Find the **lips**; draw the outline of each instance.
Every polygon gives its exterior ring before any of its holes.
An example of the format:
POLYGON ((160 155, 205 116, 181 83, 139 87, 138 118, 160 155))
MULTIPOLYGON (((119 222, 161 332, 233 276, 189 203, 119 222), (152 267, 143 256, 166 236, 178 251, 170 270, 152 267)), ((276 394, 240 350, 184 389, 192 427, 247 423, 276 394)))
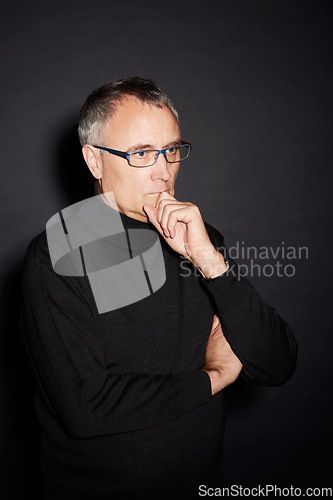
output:
POLYGON ((156 192, 147 194, 150 195, 157 195, 155 194, 159 195, 163 192, 167 192, 167 190, 165 190, 163 191, 156 192))

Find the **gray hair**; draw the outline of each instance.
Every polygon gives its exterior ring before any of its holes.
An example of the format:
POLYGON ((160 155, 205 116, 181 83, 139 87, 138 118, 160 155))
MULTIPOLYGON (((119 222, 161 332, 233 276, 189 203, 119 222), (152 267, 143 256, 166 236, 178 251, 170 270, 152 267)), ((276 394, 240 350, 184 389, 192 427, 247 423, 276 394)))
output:
POLYGON ((78 132, 81 145, 88 144, 92 145, 97 144, 103 145, 103 131, 109 120, 115 113, 118 105, 121 100, 131 96, 142 102, 150 104, 160 108, 164 106, 168 108, 173 114, 179 125, 179 120, 177 111, 171 101, 163 91, 151 80, 145 79, 138 77, 127 77, 120 80, 111 81, 93 91, 87 98, 81 109, 78 127, 78 132))

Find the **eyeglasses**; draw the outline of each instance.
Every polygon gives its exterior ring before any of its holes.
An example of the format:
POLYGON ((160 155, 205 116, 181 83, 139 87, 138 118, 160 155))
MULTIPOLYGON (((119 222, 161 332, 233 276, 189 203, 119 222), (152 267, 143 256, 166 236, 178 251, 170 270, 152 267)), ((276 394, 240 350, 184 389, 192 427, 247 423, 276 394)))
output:
POLYGON ((128 153, 95 145, 93 147, 106 151, 111 154, 121 157, 126 158, 130 166, 137 167, 150 167, 156 163, 160 154, 164 154, 165 160, 169 163, 177 163, 188 158, 191 151, 191 144, 183 142, 181 144, 170 146, 161 150, 139 150, 128 153))

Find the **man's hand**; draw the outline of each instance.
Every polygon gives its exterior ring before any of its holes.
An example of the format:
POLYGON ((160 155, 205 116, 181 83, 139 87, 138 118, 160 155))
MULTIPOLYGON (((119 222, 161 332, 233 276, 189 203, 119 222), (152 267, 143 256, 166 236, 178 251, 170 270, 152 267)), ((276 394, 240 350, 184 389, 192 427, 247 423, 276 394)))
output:
POLYGON ((207 343, 205 364, 202 370, 206 371, 210 377, 211 381, 212 395, 214 395, 225 387, 233 383, 237 378, 242 368, 242 364, 232 350, 223 333, 220 321, 217 315, 215 315, 210 336, 207 343))
POLYGON ((151 205, 144 205, 143 208, 147 215, 149 220, 164 238, 171 248, 192 262, 205 277, 212 278, 219 276, 228 269, 222 255, 215 248, 210 240, 198 207, 192 203, 186 202, 180 202, 168 193, 162 192, 157 199, 155 208, 151 205))

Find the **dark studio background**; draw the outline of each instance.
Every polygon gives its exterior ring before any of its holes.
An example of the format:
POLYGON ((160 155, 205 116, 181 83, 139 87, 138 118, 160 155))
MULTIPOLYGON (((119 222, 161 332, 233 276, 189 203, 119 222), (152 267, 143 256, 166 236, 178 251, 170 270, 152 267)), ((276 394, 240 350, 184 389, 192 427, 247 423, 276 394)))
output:
POLYGON ((291 324, 299 344, 298 368, 292 379, 285 385, 275 388, 257 387, 238 382, 226 391, 229 405, 225 442, 224 472, 227 484, 315 487, 330 486, 332 417, 331 387, 332 315, 331 213, 332 123, 332 12, 329 1, 238 0, 174 1, 159 3, 151 1, 61 1, 52 3, 24 2, 3 2, 1 13, 1 160, 2 186, 1 302, 0 457, 3 462, 0 499, 24 499, 32 492, 37 499, 38 470, 37 463, 38 426, 34 417, 32 376, 17 328, 22 260, 29 241, 45 228, 46 221, 60 209, 91 195, 91 177, 82 161, 75 126, 80 107, 90 91, 109 80, 130 75, 138 75, 156 80, 174 102, 180 114, 183 137, 193 143, 192 157, 181 168, 176 193, 178 199, 197 203, 205 219, 225 234, 227 246, 235 246, 237 241, 248 246, 281 246, 308 247, 309 257, 291 261, 296 270, 294 277, 254 277, 252 281, 261 295, 291 324))

